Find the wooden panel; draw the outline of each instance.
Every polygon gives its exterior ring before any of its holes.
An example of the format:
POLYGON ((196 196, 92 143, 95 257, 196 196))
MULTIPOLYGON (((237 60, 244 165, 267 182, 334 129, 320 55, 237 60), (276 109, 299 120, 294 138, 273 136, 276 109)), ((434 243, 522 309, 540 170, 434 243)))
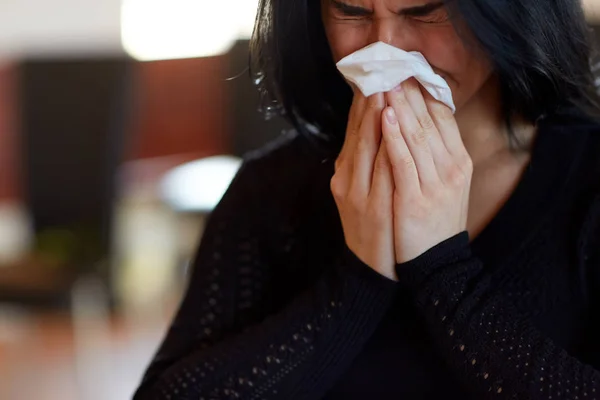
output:
POLYGON ((160 61, 137 64, 137 89, 134 95, 136 102, 133 125, 133 141, 128 159, 141 159, 187 153, 196 156, 208 156, 228 151, 229 129, 224 113, 226 102, 225 84, 227 64, 225 56, 208 58, 160 61))
MULTIPOLYGON (((210 58, 160 61, 136 64, 135 69, 135 89, 132 97, 135 101, 128 137, 126 160, 136 160, 175 155, 183 156, 182 160, 231 152, 231 121, 224 115, 228 102, 226 78, 229 72, 227 57, 213 57, 210 58)), ((0 201, 22 199, 22 191, 20 183, 22 178, 21 147, 18 141, 21 135, 18 125, 18 63, 0 65, 0 201)))
POLYGON ((16 77, 17 69, 14 64, 5 64, 0 66, 0 200, 4 201, 9 200, 17 200, 21 198, 22 189, 18 183, 20 178, 20 157, 19 144, 17 141, 17 126, 16 115, 17 97, 16 77))

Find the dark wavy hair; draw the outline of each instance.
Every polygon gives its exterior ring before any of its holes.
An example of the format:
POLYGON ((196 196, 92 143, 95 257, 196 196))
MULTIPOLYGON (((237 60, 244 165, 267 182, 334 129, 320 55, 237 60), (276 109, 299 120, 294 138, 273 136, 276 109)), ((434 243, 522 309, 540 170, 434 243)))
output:
MULTIPOLYGON (((491 60, 500 81, 503 110, 510 133, 511 119, 517 115, 534 124, 541 117, 566 110, 574 110, 597 120, 600 108, 591 66, 592 51, 591 30, 588 26, 579 0, 448 0, 446 5, 459 35, 466 41, 468 36, 476 41, 464 44, 478 46, 491 60), (469 29, 470 35, 464 35, 464 28, 469 29)), ((334 148, 338 149, 343 140, 352 93, 335 66, 322 23, 320 0, 260 0, 251 46, 250 68, 263 95, 264 110, 269 114, 281 114, 298 130, 312 135, 318 132, 323 138, 333 139, 334 148)))

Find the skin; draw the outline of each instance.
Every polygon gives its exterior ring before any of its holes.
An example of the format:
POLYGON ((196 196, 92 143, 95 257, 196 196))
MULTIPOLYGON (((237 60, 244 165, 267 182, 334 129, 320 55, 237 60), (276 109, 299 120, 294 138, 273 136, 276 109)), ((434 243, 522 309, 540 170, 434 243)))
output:
MULTIPOLYGON (((452 91, 457 111, 455 115, 443 104, 435 100, 412 79, 390 92, 366 98, 356 89, 349 117, 345 142, 336 164, 336 171, 331 181, 331 187, 341 218, 347 245, 367 265, 390 279, 395 279, 394 264, 412 260, 441 242, 465 230, 469 231, 471 238, 477 235, 493 217, 511 193, 529 159, 528 151, 516 153, 510 151, 507 133, 501 112, 498 80, 488 59, 481 51, 466 46, 458 35, 443 6, 435 8, 436 0, 321 0, 324 27, 335 62, 348 55, 376 41, 382 41, 407 51, 420 51, 435 71, 447 81, 452 91)), ((536 131, 534 126, 517 121, 516 134, 528 145, 533 141, 536 131)))

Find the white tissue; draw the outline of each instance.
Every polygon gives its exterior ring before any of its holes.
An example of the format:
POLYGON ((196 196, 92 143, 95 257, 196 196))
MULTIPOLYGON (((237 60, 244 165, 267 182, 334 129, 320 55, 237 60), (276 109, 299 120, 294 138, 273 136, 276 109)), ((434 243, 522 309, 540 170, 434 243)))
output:
POLYGON ((415 51, 407 52, 383 42, 376 42, 347 56, 337 63, 337 67, 346 79, 356 84, 366 97, 376 93, 390 91, 404 81, 413 77, 436 99, 444 103, 455 112, 455 107, 450 89, 445 80, 434 71, 421 53, 415 51))

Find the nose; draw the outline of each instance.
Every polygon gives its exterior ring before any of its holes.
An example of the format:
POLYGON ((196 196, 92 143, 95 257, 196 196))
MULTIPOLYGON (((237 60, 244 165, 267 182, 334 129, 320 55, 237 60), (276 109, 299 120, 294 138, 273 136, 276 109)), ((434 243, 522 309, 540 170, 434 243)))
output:
POLYGON ((371 25, 371 32, 370 43, 381 41, 406 51, 418 50, 418 38, 414 31, 410 28, 409 23, 399 16, 393 16, 395 17, 390 17, 374 19, 371 25))

